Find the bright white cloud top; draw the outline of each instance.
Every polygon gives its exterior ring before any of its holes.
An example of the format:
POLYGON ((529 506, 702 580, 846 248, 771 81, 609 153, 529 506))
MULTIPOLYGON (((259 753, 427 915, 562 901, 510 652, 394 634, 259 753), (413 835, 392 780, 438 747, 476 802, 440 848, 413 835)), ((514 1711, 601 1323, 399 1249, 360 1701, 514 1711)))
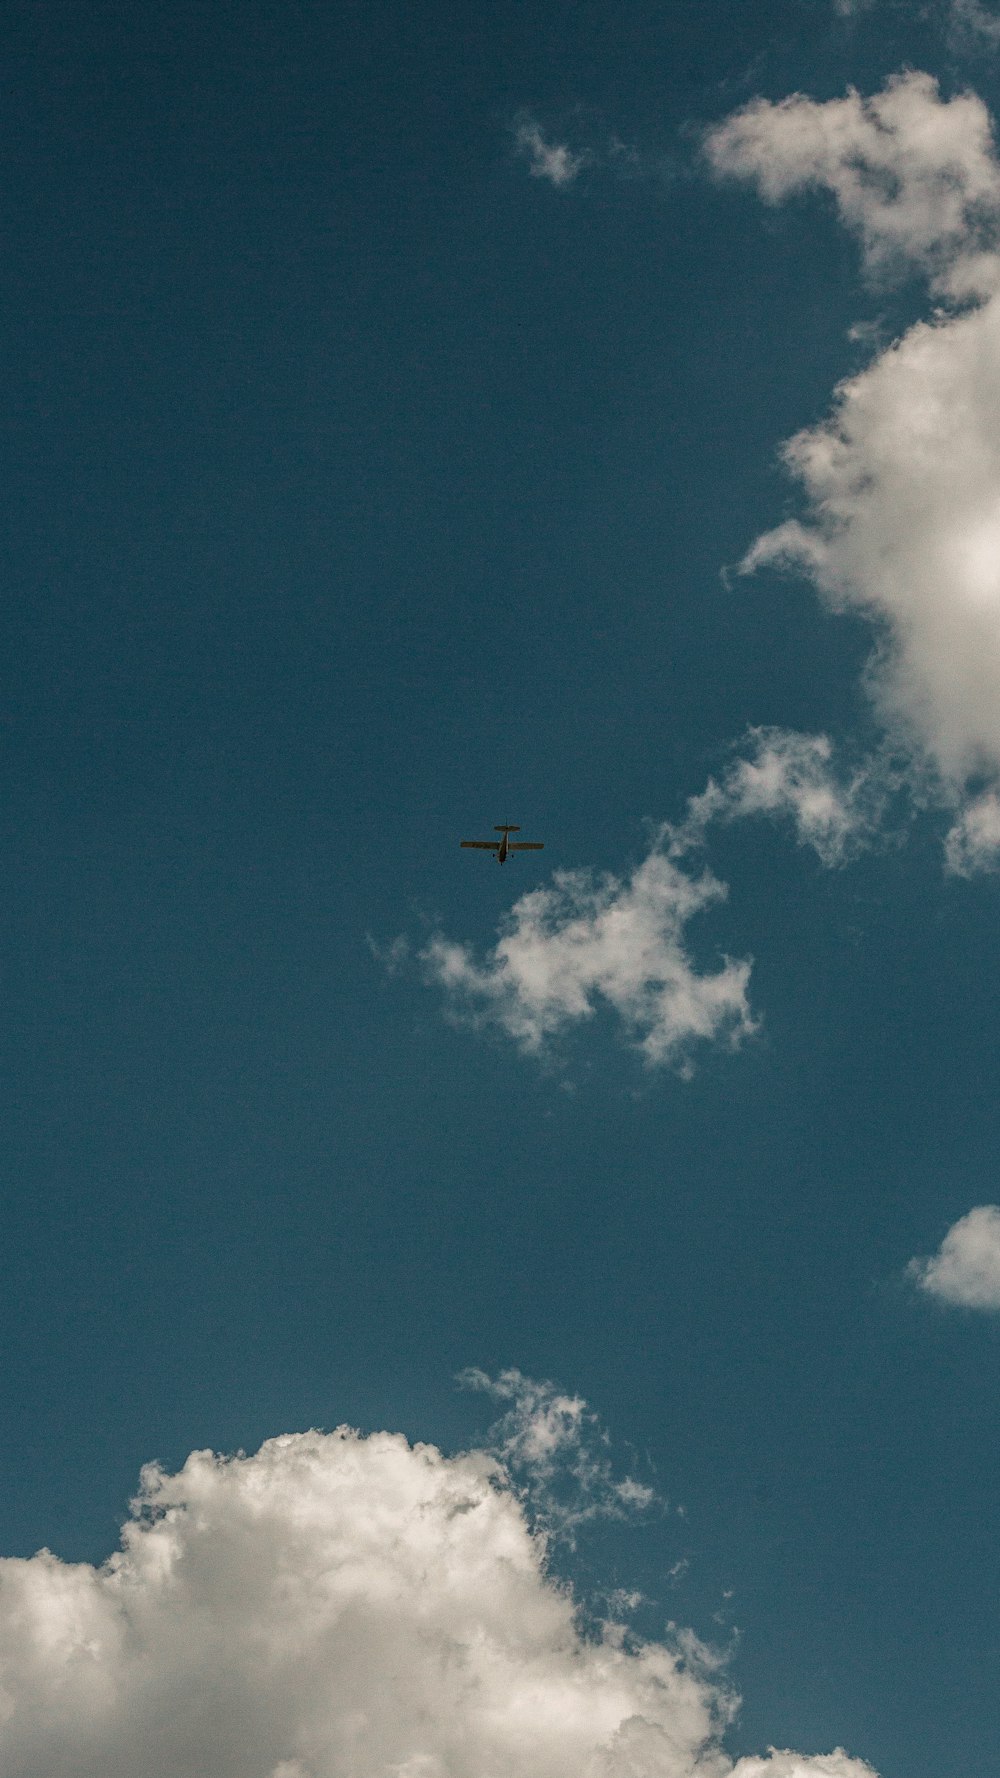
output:
MULTIPOLYGON (((831 416, 788 440, 783 456, 806 495, 806 518, 786 522, 755 541, 741 565, 743 573, 768 565, 801 570, 834 607, 859 609, 876 627, 878 642, 867 680, 884 721, 936 775, 947 797, 962 806, 971 780, 1000 778, 1000 259, 997 255, 1000 177, 986 108, 970 93, 945 101, 930 76, 914 73, 894 78, 880 95, 817 103, 799 95, 777 104, 756 100, 709 134, 706 149, 716 172, 754 182, 769 203, 813 187, 832 192, 843 222, 859 236, 869 268, 879 276, 910 265, 926 275, 945 305, 837 389, 831 416)), ((951 852, 966 870, 988 862, 995 847, 989 808, 983 804, 978 822, 965 816, 951 852)))
MULTIPOLYGON (((811 188, 831 191, 843 223, 860 237, 868 268, 881 274, 911 263, 930 273, 945 291, 953 288, 956 263, 962 267, 961 288, 968 290, 970 257, 992 243, 1000 198, 1000 184, 988 112, 979 97, 968 93, 944 102, 933 77, 916 71, 891 78, 882 92, 867 99, 852 90, 842 99, 818 102, 798 93, 777 103, 756 99, 707 134, 706 151, 716 173, 752 180, 772 205, 811 188)), ((994 288, 991 274, 984 288, 994 288)))
POLYGON ((447 1459, 437 1449, 385 1433, 366 1438, 344 1429, 273 1438, 251 1457, 194 1452, 176 1476, 148 1467, 118 1554, 101 1568, 64 1564, 48 1553, 0 1563, 0 1768, 12 1778, 339 1778, 873 1778, 868 1767, 840 1752, 818 1759, 783 1753, 731 1763, 719 1744, 735 1700, 693 1642, 633 1644, 614 1626, 589 1641, 577 1629, 571 1595, 546 1577, 544 1546, 494 1461, 480 1451, 447 1459))
POLYGON ((568 1028, 592 1017, 601 1002, 612 1009, 648 1065, 682 1064, 693 1042, 722 1039, 736 1045, 755 1029, 747 998, 750 963, 726 959, 716 971, 699 971, 686 944, 686 927, 697 914, 725 897, 726 887, 708 873, 692 877, 657 847, 625 879, 609 873, 599 878, 584 870, 556 872, 550 885, 524 894, 507 914, 495 947, 480 962, 469 946, 436 934, 421 953, 429 978, 444 988, 454 1012, 474 1023, 492 1025, 506 1032, 528 1053, 539 1055, 568 1028))
MULTIPOLYGON (((649 856, 626 877, 569 871, 515 903, 492 950, 480 960, 469 947, 438 934, 422 951, 423 965, 461 1017, 505 1031, 528 1053, 541 1054, 564 1030, 609 1005, 649 1065, 688 1066, 693 1044, 721 1039, 737 1045, 755 1028, 747 997, 750 963, 726 959, 714 972, 697 968, 685 938, 690 919, 726 894, 715 876, 687 874, 683 862, 711 825, 761 814, 792 820, 797 838, 832 867, 877 835, 895 780, 886 763, 891 748, 910 760, 910 773, 953 812, 944 852, 949 870, 965 876, 1000 864, 1000 171, 986 107, 972 93, 945 100, 931 76, 915 72, 894 77, 872 98, 755 100, 707 134, 704 147, 716 174, 751 181, 770 204, 811 189, 831 192, 843 223, 857 235, 873 277, 916 268, 943 305, 836 390, 830 417, 789 439, 784 460, 806 494, 806 512, 757 538, 739 566, 744 575, 767 565, 803 572, 834 608, 859 610, 874 626, 876 641, 865 682, 887 731, 887 747, 851 775, 837 762, 828 738, 763 728, 751 732, 749 750, 690 804, 684 823, 663 829, 649 856)), ((532 125, 522 147, 532 154, 546 146, 532 125)))
POLYGON ((909 1271, 924 1291, 945 1303, 969 1308, 1000 1311, 1000 1206, 986 1205, 974 1208, 952 1225, 935 1256, 910 1261, 909 1271))

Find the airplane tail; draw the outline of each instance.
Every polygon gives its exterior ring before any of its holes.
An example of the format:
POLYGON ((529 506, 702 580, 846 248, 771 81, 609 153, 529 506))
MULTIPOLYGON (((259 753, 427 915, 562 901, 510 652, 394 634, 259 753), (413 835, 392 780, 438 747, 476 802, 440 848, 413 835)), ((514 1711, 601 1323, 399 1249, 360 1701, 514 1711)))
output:
POLYGON ((508 833, 521 831, 519 826, 503 824, 495 824, 495 831, 506 832, 508 833))

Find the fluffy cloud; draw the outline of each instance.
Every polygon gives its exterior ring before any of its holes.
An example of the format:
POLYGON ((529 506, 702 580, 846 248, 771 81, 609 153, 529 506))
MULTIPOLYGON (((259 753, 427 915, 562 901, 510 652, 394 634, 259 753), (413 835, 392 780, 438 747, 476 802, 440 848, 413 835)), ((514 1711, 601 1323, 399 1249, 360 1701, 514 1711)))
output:
POLYGON ((806 513, 757 539, 740 565, 745 574, 766 565, 803 572, 835 608, 854 608, 872 620, 878 638, 866 681, 883 720, 961 813, 950 848, 954 867, 987 856, 992 804, 967 811, 971 782, 988 795, 1000 773, 1000 262, 997 257, 1000 176, 985 108, 972 94, 944 101, 928 75, 899 76, 870 101, 855 94, 823 105, 798 96, 776 105, 757 100, 709 135, 707 149, 716 171, 754 181, 768 202, 813 185, 832 191, 844 222, 859 235, 869 264, 882 272, 903 261, 924 271, 947 304, 838 387, 830 417, 792 437, 783 458, 806 496, 806 513))
POLYGON ((1000 857, 1000 796, 991 791, 969 801, 946 837, 945 848, 947 868, 955 875, 968 876, 996 868, 1000 857))
POLYGON ((741 565, 745 573, 767 564, 801 569, 834 605, 858 607, 876 623, 882 643, 870 671, 870 686, 885 722, 906 732, 956 790, 972 773, 1000 771, 1000 300, 968 312, 916 327, 865 371, 840 387, 831 419, 796 436, 785 447, 785 460, 807 493, 811 522, 789 521, 756 541, 741 565))
POLYGON ((568 1027, 592 1017, 599 1003, 611 1007, 648 1065, 682 1064, 694 1042, 722 1038, 735 1045, 755 1029, 747 998, 750 963, 727 960, 715 971, 700 972, 690 956, 684 930, 695 915, 726 896, 725 887, 709 874, 690 876, 657 845, 627 878, 576 871, 556 872, 551 885, 522 895, 506 917, 497 944, 481 962, 466 945, 436 934, 420 954, 429 979, 444 988, 457 1016, 503 1029, 528 1053, 539 1054, 568 1027))
MULTIPOLYGON (((827 737, 752 730, 749 750, 690 804, 684 823, 663 828, 648 858, 626 877, 567 872, 517 901, 486 957, 439 934, 420 953, 428 978, 444 988, 457 1015, 504 1030, 528 1052, 541 1053, 567 1028, 610 1006, 648 1063, 687 1066, 698 1040, 742 1041, 754 1027, 747 996, 750 965, 726 959, 715 971, 698 968, 685 941, 688 921, 726 892, 712 875, 693 876, 684 863, 712 823, 763 814, 791 819, 798 839, 830 866, 842 862, 877 833, 901 773, 886 766, 893 752, 909 761, 910 784, 952 810, 945 860, 953 873, 968 874, 1000 865, 1000 174, 985 106, 971 93, 945 101, 929 75, 911 73, 891 79, 880 94, 819 103, 798 94, 778 104, 757 99, 706 135, 705 150, 716 173, 752 181, 773 204, 810 187, 831 192, 843 222, 859 236, 868 268, 881 276, 908 266, 924 274, 944 305, 836 389, 831 415, 786 442, 784 460, 805 493, 805 513, 756 539, 739 566, 744 575, 769 565, 803 572, 832 606, 862 612, 877 639, 865 680, 888 735, 876 756, 853 774, 837 764, 827 737)), ((526 123, 525 152, 547 146, 526 123)))
POLYGON ((720 781, 710 779, 705 791, 689 801, 686 820, 672 831, 671 851, 676 857, 704 840, 706 830, 713 821, 730 822, 759 815, 791 818, 799 843, 809 845, 828 867, 842 863, 875 835, 890 783, 889 774, 874 761, 850 774, 838 769, 830 739, 823 735, 807 735, 777 728, 757 727, 748 732, 749 753, 734 759, 720 781))
POLYGON ((585 153, 574 153, 567 145, 549 142, 536 120, 523 115, 514 127, 515 150, 528 160, 530 176, 544 179, 559 189, 573 183, 590 157, 585 153))
POLYGON ((985 1310, 1000 1310, 1000 1206, 984 1205, 973 1209, 957 1221, 947 1233, 937 1253, 929 1258, 911 1260, 908 1270, 924 1291, 946 1303, 985 1310))
POLYGON ((734 1769, 733 1778, 862 1778, 870 1769, 847 1756, 843 1749, 837 1749, 831 1755, 808 1758, 787 1750, 781 1751, 773 1749, 763 1758, 752 1757, 739 1761, 734 1769))
MULTIPOLYGON (((988 112, 976 95, 964 94, 943 102, 934 78, 916 71, 891 78, 882 92, 867 99, 851 89, 844 98, 820 103, 798 93, 778 103, 756 99, 707 134, 705 149, 716 173, 754 181, 767 202, 775 204, 812 187, 832 193, 843 223, 859 235, 868 267, 878 274, 893 270, 906 261, 927 270, 941 289, 953 287, 956 259, 962 263, 964 295, 979 251, 993 245, 1000 200, 1000 184, 988 112)), ((990 291, 994 288, 995 263, 991 256, 986 272, 990 291)))
POLYGON ((731 1764, 719 1744, 735 1703, 693 1643, 636 1643, 613 1625, 595 1639, 580 1635, 570 1593, 546 1576, 544 1541, 531 1533, 520 1505, 492 1460, 478 1452, 453 1458, 387 1433, 365 1438, 343 1430, 272 1438, 255 1456, 225 1458, 197 1451, 174 1476, 149 1467, 117 1554, 101 1568, 63 1564, 50 1554, 0 1562, 0 1764, 6 1778, 294 1778, 873 1778, 869 1768, 841 1752, 817 1760, 780 1752, 731 1764))
MULTIPOLYGON (((515 903, 491 952, 480 961, 468 946, 437 933, 419 954, 428 980, 444 989, 454 1015, 469 1022, 501 1029, 530 1054, 541 1055, 566 1029, 593 1016, 602 1003, 611 1007, 648 1065, 673 1065, 688 1073, 692 1047, 699 1041, 723 1041, 736 1046, 757 1028, 747 997, 751 963, 725 959, 720 969, 702 971, 692 960, 684 935, 693 916, 726 896, 727 888, 708 872, 693 875, 688 856, 705 845, 710 827, 758 816, 791 820, 799 843, 810 846, 827 867, 845 863, 876 836, 897 776, 880 755, 851 771, 837 761, 829 738, 770 727, 752 728, 724 773, 689 801, 683 821, 660 828, 649 856, 626 878, 575 871, 556 873, 551 886, 533 890, 515 903)), ((409 942, 399 939, 390 949, 372 948, 391 971, 410 958, 409 942)))

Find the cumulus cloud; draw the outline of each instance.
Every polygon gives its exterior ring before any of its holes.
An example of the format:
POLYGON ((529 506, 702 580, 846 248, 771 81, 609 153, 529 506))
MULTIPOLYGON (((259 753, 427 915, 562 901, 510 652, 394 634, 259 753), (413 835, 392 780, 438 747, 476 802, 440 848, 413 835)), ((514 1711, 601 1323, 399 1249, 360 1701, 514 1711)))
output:
POLYGON ((984 1205, 973 1209, 957 1221, 947 1233, 937 1253, 931 1257, 911 1260, 908 1270, 923 1290, 945 1303, 986 1310, 1000 1310, 1000 1206, 984 1205))
POLYGON ((468 1368, 458 1379, 464 1387, 482 1390, 504 1405, 506 1410, 488 1435, 489 1445, 511 1477, 522 1486, 522 1495, 537 1526, 548 1534, 572 1540, 578 1527, 595 1519, 624 1519, 662 1503, 652 1487, 630 1476, 616 1477, 612 1467, 609 1436, 583 1397, 568 1395, 549 1382, 533 1380, 512 1367, 492 1378, 477 1368, 468 1368))
POLYGON ((176 1475, 147 1467, 117 1554, 101 1567, 65 1564, 49 1553, 0 1561, 0 1764, 6 1778, 303 1778, 874 1778, 869 1767, 840 1751, 819 1759, 777 1752, 731 1764, 720 1743, 736 1701, 694 1641, 639 1642, 615 1625, 587 1638, 579 1630, 571 1592, 547 1576, 544 1548, 494 1460, 479 1451, 452 1458, 386 1433, 365 1438, 345 1428, 273 1438, 251 1457, 195 1452, 176 1475))
MULTIPOLYGON (((689 856, 706 845, 710 827, 759 816, 790 820, 799 843, 811 847, 828 868, 843 864, 882 834, 885 808, 901 777, 884 750, 852 768, 837 758, 830 738, 771 727, 751 728, 724 772, 689 801, 683 820, 660 826, 647 857, 626 877, 577 871, 556 872, 551 884, 522 895, 505 918, 496 945, 481 959, 469 946, 438 933, 416 954, 429 982, 444 989, 452 1014, 463 1021, 504 1031, 527 1053, 543 1057, 566 1030, 591 1018, 602 1005, 611 1009, 648 1066, 668 1065, 690 1074, 692 1049, 701 1041, 739 1045, 758 1028, 747 997, 752 964, 725 958, 719 968, 702 969, 691 956, 685 929, 696 915, 727 896, 727 887, 707 871, 696 875, 689 856)), ((413 957, 408 941, 399 938, 389 949, 371 946, 390 971, 413 957)))
POLYGON ((962 294, 969 294, 970 279, 985 278, 988 291, 995 287, 996 262, 991 250, 983 267, 974 267, 979 253, 994 246, 1000 202, 1000 174, 994 154, 989 114, 977 95, 966 93, 944 102, 933 77, 915 70, 890 79, 883 91, 867 99, 851 89, 844 98, 820 103, 798 93, 776 103, 757 98, 707 134, 704 148, 716 173, 755 182, 766 202, 776 204, 810 188, 830 191, 843 223, 860 237, 868 268, 881 275, 911 263, 930 273, 936 288, 953 290, 958 260, 962 268, 962 294))
POLYGON ((521 116, 514 127, 515 150, 527 159, 530 175, 547 181, 558 189, 573 183, 589 159, 587 152, 574 153, 567 145, 548 140, 538 122, 529 116, 521 116))
POLYGON ((827 867, 843 863, 876 835, 892 777, 882 762, 875 760, 849 772, 836 762, 831 740, 825 735, 809 735, 773 727, 754 727, 745 738, 749 751, 733 760, 720 780, 710 779, 704 792, 690 799, 685 821, 671 830, 671 851, 676 857, 703 841, 712 822, 730 822, 760 815, 791 820, 799 843, 810 846, 827 867))
POLYGON ((725 959, 719 969, 700 971, 686 944, 686 927, 696 915, 725 897, 726 887, 708 873, 693 877, 667 856, 659 843, 627 877, 576 870, 556 872, 551 884, 522 895, 505 918, 497 943, 481 961, 467 945, 435 934, 420 954, 428 978, 444 989, 455 1014, 477 1025, 491 1025, 509 1034, 526 1053, 538 1055, 570 1027, 592 1017, 600 1004, 610 1008, 648 1065, 684 1065, 695 1042, 722 1039, 735 1046, 755 1029, 747 998, 750 962, 725 959))
POLYGON ((835 606, 859 608, 876 624, 881 641, 868 678, 883 719, 910 734, 945 779, 957 788, 975 771, 1000 771, 1000 301, 996 298, 974 311, 916 327, 861 374, 840 386, 831 418, 789 440, 784 459, 807 494, 810 522, 789 521, 757 540, 740 565, 744 574, 766 565, 802 570, 835 606))
POLYGON ((842 1748, 827 1756, 808 1758, 791 1751, 771 1749, 767 1757, 751 1757, 738 1761, 731 1778, 862 1778, 871 1771, 860 1762, 849 1758, 842 1748))
POLYGON ((831 414, 786 442, 783 459, 805 494, 806 512, 756 539, 739 567, 747 574, 766 566, 802 572, 834 608, 859 610, 875 626, 876 644, 865 682, 885 725, 959 815, 948 846, 952 869, 984 868, 992 849, 993 789, 1000 776, 1000 261, 997 256, 1000 174, 985 106, 971 93, 944 101, 930 76, 915 73, 898 77, 871 100, 855 95, 821 104, 798 95, 777 105, 756 101, 712 131, 706 147, 717 172, 751 179, 771 203, 812 185, 832 191, 843 221, 858 234, 869 264, 882 271, 905 262, 926 274, 945 304, 836 389, 831 414))
POLYGON ((834 608, 861 612, 876 638, 864 681, 886 732, 882 746, 853 771, 836 759, 828 737, 764 728, 751 731, 748 748, 690 804, 682 824, 662 827, 646 860, 626 875, 566 871, 515 903, 485 957, 439 933, 418 954, 427 978, 444 989, 454 1015, 507 1032, 527 1053, 542 1054, 568 1029, 609 1008, 647 1063, 688 1069, 699 1041, 742 1042, 756 1027, 748 1002, 749 962, 723 959, 720 968, 700 968, 688 946, 688 923, 727 892, 714 876, 687 868, 711 825, 761 814, 791 820, 797 838, 829 866, 843 862, 882 830, 888 800, 906 781, 920 803, 935 802, 951 810, 946 867, 963 876, 1000 865, 1000 175, 987 109, 972 93, 944 100, 930 75, 914 72, 895 77, 870 99, 853 92, 823 104, 798 94, 777 104, 757 99, 706 134, 705 151, 717 174, 751 181, 772 204, 811 188, 831 192, 843 222, 859 237, 868 269, 880 276, 909 268, 926 277, 941 306, 836 389, 829 416, 786 441, 783 459, 805 495, 805 511, 756 539, 738 566, 743 576, 767 566, 801 572, 834 608))

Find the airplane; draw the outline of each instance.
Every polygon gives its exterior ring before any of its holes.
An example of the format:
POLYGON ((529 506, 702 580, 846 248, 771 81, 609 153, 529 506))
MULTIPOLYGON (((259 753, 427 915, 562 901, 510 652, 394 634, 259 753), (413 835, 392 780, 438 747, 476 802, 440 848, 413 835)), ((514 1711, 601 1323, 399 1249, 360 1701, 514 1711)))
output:
POLYGON ((459 845, 466 848, 489 850, 496 853, 498 861, 501 865, 505 862, 509 852, 525 850, 544 849, 544 842, 511 842, 508 835, 521 831, 520 827, 504 824, 497 824, 494 830, 502 833, 503 837, 500 842, 490 842, 462 840, 459 845))

